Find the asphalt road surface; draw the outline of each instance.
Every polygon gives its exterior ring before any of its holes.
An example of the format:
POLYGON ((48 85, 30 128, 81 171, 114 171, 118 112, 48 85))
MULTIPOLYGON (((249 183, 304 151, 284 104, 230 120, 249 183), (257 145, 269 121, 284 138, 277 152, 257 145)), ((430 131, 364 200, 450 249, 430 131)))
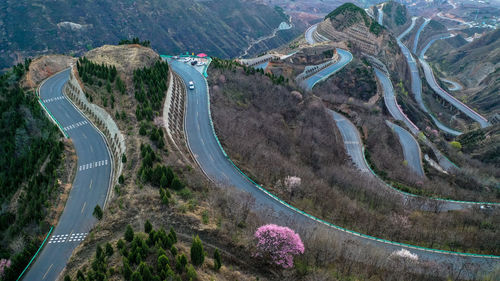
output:
POLYGON ((311 26, 306 30, 305 35, 306 42, 311 45, 317 43, 329 41, 329 39, 322 35, 317 32, 317 28, 319 23, 318 23, 311 26))
POLYGON ((383 3, 382 5, 379 9, 378 7, 378 24, 383 25, 383 3))
POLYGON ((311 91, 314 86, 318 83, 326 79, 335 73, 340 70, 351 61, 353 57, 351 53, 345 50, 336 47, 336 49, 340 57, 339 61, 323 69, 311 76, 304 80, 302 83, 307 91, 311 91))
POLYGON ((328 109, 328 113, 331 115, 340 131, 344 144, 347 153, 350 157, 355 166, 361 171, 371 174, 363 155, 362 147, 361 138, 358 131, 354 125, 347 118, 342 115, 338 113, 328 109))
POLYGON ((430 46, 437 40, 451 37, 448 35, 442 37, 433 39, 423 48, 421 53, 419 57, 420 62, 424 71, 425 76, 426 80, 430 86, 438 95, 456 108, 470 118, 479 123, 482 128, 488 127, 490 124, 487 119, 482 116, 478 113, 463 103, 458 100, 443 89, 439 85, 436 80, 433 72, 431 68, 424 58, 425 53, 430 46))
POLYGON ((416 174, 421 177, 426 176, 423 170, 422 165, 421 151, 418 143, 411 133, 410 133, 403 128, 393 123, 386 121, 388 125, 398 136, 403 152, 405 161, 406 161, 409 168, 416 174))
POLYGON ((73 251, 81 242, 92 228, 96 221, 92 214, 95 206, 99 204, 102 208, 105 202, 110 183, 111 169, 111 159, 104 138, 97 130, 66 98, 62 93, 63 86, 69 78, 69 69, 49 78, 40 88, 40 96, 48 109, 65 130, 73 142, 78 158, 78 167, 71 191, 64 210, 57 225, 52 233, 43 249, 32 266, 24 276, 23 280, 42 281, 56 279, 65 266, 73 251))
POLYGON ((461 132, 448 127, 443 124, 429 112, 423 101, 422 94, 422 83, 416 61, 413 57, 410 51, 401 41, 401 40, 406 34, 412 30, 415 25, 416 18, 414 17, 412 20, 412 25, 399 36, 397 42, 407 61, 408 65, 410 69, 411 77, 411 86, 412 92, 419 107, 423 111, 428 114, 439 129, 444 132, 453 136, 457 136, 461 134, 461 132))
POLYGON ((417 49, 420 35, 423 30, 427 25, 430 21, 431 20, 426 18, 424 22, 420 27, 417 32, 414 39, 413 46, 413 53, 417 54, 417 49))
MULTIPOLYGON (((213 130, 209 109, 209 98, 206 81, 200 73, 190 66, 174 60, 169 60, 170 65, 175 72, 181 76, 187 86, 188 81, 194 81, 196 90, 188 90, 185 123, 185 129, 188 145, 199 166, 210 179, 225 185, 229 185, 249 193, 254 196, 259 207, 264 208, 267 213, 277 212, 279 216, 274 216, 276 223, 283 225, 299 225, 310 233, 321 227, 330 230, 331 235, 335 235, 336 239, 350 240, 349 244, 359 248, 358 250, 366 253, 362 258, 370 255, 371 251, 377 251, 377 255, 389 255, 403 248, 407 249, 411 252, 417 254, 420 262, 430 262, 445 265, 457 271, 465 264, 475 265, 484 271, 489 271, 499 262, 500 257, 476 256, 467 256, 457 253, 444 252, 423 249, 407 245, 393 243, 356 233, 340 228, 297 210, 264 191, 242 174, 232 163, 220 147, 213 130)), ((468 273, 462 273, 465 277, 468 273)))
POLYGON ((267 62, 254 66, 255 69, 263 69, 265 70, 269 64, 269 62, 267 62))
POLYGON ((313 35, 317 28, 318 24, 318 23, 311 26, 306 30, 305 34, 305 38, 308 44, 312 44, 311 45, 316 43, 315 39, 314 39, 313 35))
MULTIPOLYGON (((365 160, 363 153, 363 144, 359 133, 354 124, 351 123, 349 119, 342 115, 331 110, 328 110, 335 122, 341 133, 346 151, 354 164, 360 171, 369 173, 373 175, 365 160)), ((404 203, 413 208, 425 211, 432 211, 443 212, 454 210, 461 210, 478 204, 474 202, 460 202, 448 200, 431 199, 402 192, 389 186, 381 178, 375 177, 386 187, 388 191, 393 192, 401 196, 404 203)), ((422 168, 421 155, 420 149, 416 140, 412 137, 410 133, 398 126, 401 131, 396 131, 401 141, 403 148, 404 156, 410 165, 415 167, 415 172, 424 176, 422 168)))
POLYGON ((375 67, 375 73, 377 78, 381 84, 383 88, 383 92, 384 100, 385 104, 389 111, 391 115, 395 119, 404 122, 407 127, 411 130, 413 134, 418 134, 419 130, 400 109, 397 103, 392 84, 391 80, 381 71, 375 67))
POLYGON ((441 80, 449 84, 452 84, 450 85, 452 86, 447 88, 451 91, 458 91, 463 89, 463 87, 458 83, 454 81, 448 79, 442 78, 441 79, 441 80))

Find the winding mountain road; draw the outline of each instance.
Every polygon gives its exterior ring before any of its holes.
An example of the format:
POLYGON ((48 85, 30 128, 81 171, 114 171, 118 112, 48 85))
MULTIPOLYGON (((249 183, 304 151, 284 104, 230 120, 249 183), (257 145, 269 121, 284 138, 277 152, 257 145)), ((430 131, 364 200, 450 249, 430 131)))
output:
POLYGON ((383 3, 379 9, 378 7, 378 17, 377 21, 379 25, 383 25, 383 8, 384 4, 383 3))
POLYGON ((356 167, 363 172, 370 173, 370 169, 367 164, 364 157, 363 152, 363 146, 361 142, 361 137, 358 131, 352 122, 342 115, 332 110, 328 109, 328 112, 332 117, 340 131, 344 144, 347 153, 356 167))
POLYGON ((421 177, 426 177, 422 166, 422 159, 421 155, 422 155, 420 148, 417 141, 412 134, 407 131, 403 128, 393 123, 386 121, 386 123, 398 136, 400 143, 402 147, 404 158, 407 163, 409 168, 416 174, 421 177))
POLYGON ((327 67, 319 71, 313 75, 305 79, 302 83, 303 87, 308 91, 311 91, 314 86, 318 83, 325 80, 329 77, 334 74, 340 70, 345 66, 352 61, 353 57, 351 53, 345 50, 338 48, 336 48, 338 54, 340 58, 338 61, 327 67))
POLYGON ((316 30, 319 23, 318 23, 311 26, 306 30, 305 34, 305 38, 307 42, 307 43, 312 45, 316 43, 315 39, 314 39, 313 35, 316 30))
POLYGON ((406 116, 398 105, 391 80, 383 72, 376 68, 375 69, 375 73, 377 78, 381 84, 383 88, 383 95, 385 104, 389 111, 391 115, 397 120, 404 122, 407 127, 411 130, 413 134, 418 134, 419 130, 417 126, 406 116))
POLYGON ((457 82, 444 78, 439 78, 446 83, 450 84, 452 86, 447 88, 451 91, 459 91, 463 89, 462 85, 461 85, 457 82))
POLYGON ((401 50, 407 61, 410 70, 411 78, 411 89, 417 103, 420 109, 426 113, 433 121, 436 126, 442 131, 450 135, 455 136, 462 134, 462 132, 452 129, 443 124, 436 118, 433 115, 427 108, 423 100, 422 95, 422 83, 419 72, 416 60, 413 57, 410 51, 400 40, 405 36, 414 28, 417 17, 413 17, 411 26, 401 34, 397 38, 397 42, 401 50))
POLYGON ((318 43, 329 41, 329 39, 322 35, 317 32, 317 28, 319 24, 320 23, 316 23, 308 28, 305 33, 304 35, 307 43, 311 45, 318 43))
POLYGON ((30 280, 35 281, 56 280, 68 261, 73 251, 81 242, 92 228, 96 221, 92 214, 96 205, 104 206, 109 187, 112 170, 111 156, 103 136, 91 123, 88 119, 78 111, 62 92, 64 84, 68 81, 70 68, 48 78, 40 87, 40 97, 55 119, 59 122, 73 142, 78 158, 78 166, 71 191, 64 210, 57 225, 48 240, 46 244, 34 263, 23 277, 25 281, 30 280))
MULTIPOLYGON (((355 166, 362 172, 368 172, 381 182, 388 191, 401 196, 403 202, 412 208, 427 211, 433 211, 444 212, 468 208, 485 204, 498 207, 500 204, 496 203, 487 203, 449 200, 445 199, 423 197, 405 192, 401 191, 386 183, 371 170, 363 154, 363 145, 361 137, 355 125, 347 118, 341 114, 328 110, 336 124, 342 136, 346 151, 355 166)), ((425 175, 422 167, 421 152, 417 142, 409 132, 394 124, 388 122, 398 135, 402 146, 405 159, 410 167, 418 175, 425 175)))
POLYGON ((421 25, 416 34, 413 43, 413 53, 417 54, 417 49, 420 35, 421 33, 430 21, 430 19, 426 18, 424 19, 424 23, 421 25))
POLYGON ((488 120, 472 109, 454 97, 439 86, 433 73, 432 69, 425 59, 425 53, 428 49, 435 41, 452 37, 451 35, 444 35, 437 38, 432 39, 422 50, 419 57, 419 60, 423 68, 426 80, 429 85, 438 95, 464 114, 473 120, 479 123, 482 128, 487 127, 491 125, 488 120))
MULTIPOLYGON (((365 253, 362 258, 370 257, 371 251, 376 252, 377 258, 383 256, 388 257, 396 251, 404 248, 418 255, 420 262, 430 262, 445 265, 457 273, 466 264, 476 266, 487 273, 500 261, 500 257, 483 255, 474 255, 429 249, 389 241, 361 234, 339 227, 296 209, 268 192, 263 188, 255 183, 242 173, 232 162, 222 148, 218 140, 211 120, 208 87, 206 80, 200 73, 190 66, 174 60, 169 60, 170 65, 175 72, 181 76, 187 88, 188 81, 194 81, 196 89, 187 92, 187 103, 185 119, 185 130, 188 145, 198 164, 208 178, 216 182, 231 186, 249 193, 254 196, 260 208, 264 208, 269 212, 276 212, 279 223, 299 225, 310 232, 324 227, 339 240, 352 240, 351 247, 362 247, 357 250, 365 253)), ((473 278, 472 273, 463 272, 464 278, 473 278)), ((446 274, 443 270, 440 274, 446 274)))

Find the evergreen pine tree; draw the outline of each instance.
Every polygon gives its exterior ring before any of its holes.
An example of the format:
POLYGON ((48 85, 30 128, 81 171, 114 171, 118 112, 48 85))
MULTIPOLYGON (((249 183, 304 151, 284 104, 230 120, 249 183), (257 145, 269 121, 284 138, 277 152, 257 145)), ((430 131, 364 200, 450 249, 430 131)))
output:
POLYGON ((134 238, 134 232, 131 226, 129 225, 127 225, 124 237, 126 241, 131 242, 134 238))
POLYGON ((152 226, 152 225, 149 220, 146 220, 144 227, 144 229, 146 233, 150 233, 151 232, 153 227, 152 226))
POLYGON ((191 261, 193 265, 198 266, 202 265, 204 261, 205 255, 205 254, 203 250, 203 246, 201 241, 198 235, 193 239, 193 241, 191 247, 191 261))
POLYGON ((216 247, 216 249, 214 253, 214 268, 215 270, 219 270, 221 268, 222 264, 221 260, 221 256, 218 249, 216 247))
POLYGON ((103 212, 100 206, 98 205, 96 205, 93 212, 93 216, 97 218, 99 220, 101 220, 103 216, 103 212))
POLYGON ((180 190, 185 187, 184 186, 184 185, 177 176, 174 176, 174 177, 171 184, 171 188, 175 190, 180 190))
POLYGON ((108 257, 113 255, 114 251, 114 250, 111 244, 108 242, 107 244, 106 242, 105 248, 106 254, 108 257))
POLYGON ((131 277, 131 281, 143 281, 142 274, 141 276, 140 272, 137 271, 133 272, 133 273, 131 277))

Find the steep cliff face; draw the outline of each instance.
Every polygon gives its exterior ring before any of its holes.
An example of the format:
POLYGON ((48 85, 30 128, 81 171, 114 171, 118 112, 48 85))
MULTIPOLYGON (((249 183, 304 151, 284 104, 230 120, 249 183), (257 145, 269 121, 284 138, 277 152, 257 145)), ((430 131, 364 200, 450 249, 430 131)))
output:
MULTIPOLYGON (((81 54, 91 48, 105 44, 115 44, 122 39, 134 37, 150 40, 153 48, 162 53, 191 52, 201 51, 221 57, 232 57, 240 55, 241 51, 246 48, 251 40, 269 34, 288 18, 282 12, 264 5, 242 0, 221 0, 207 1, 185 0, 153 1, 140 0, 134 1, 118 1, 104 0, 100 1, 40 0, 17 0, 0 1, 0 70, 23 60, 27 56, 33 56, 49 53, 81 54)), ((285 42, 278 40, 273 47, 285 42)))

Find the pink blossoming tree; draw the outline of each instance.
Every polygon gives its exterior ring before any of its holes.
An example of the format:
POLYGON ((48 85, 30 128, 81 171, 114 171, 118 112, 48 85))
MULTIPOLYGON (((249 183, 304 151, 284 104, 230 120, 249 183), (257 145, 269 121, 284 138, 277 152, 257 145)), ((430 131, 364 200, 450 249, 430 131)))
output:
POLYGON ((254 235, 257 240, 257 250, 254 256, 263 258, 278 266, 285 268, 289 268, 293 267, 293 259, 295 255, 302 254, 304 251, 304 246, 300 236, 291 229, 287 227, 284 227, 272 224, 264 225, 258 228, 254 235))
POLYGON ((11 265, 11 261, 7 259, 0 259, 0 276, 1 278, 4 274, 6 269, 10 267, 11 265))

